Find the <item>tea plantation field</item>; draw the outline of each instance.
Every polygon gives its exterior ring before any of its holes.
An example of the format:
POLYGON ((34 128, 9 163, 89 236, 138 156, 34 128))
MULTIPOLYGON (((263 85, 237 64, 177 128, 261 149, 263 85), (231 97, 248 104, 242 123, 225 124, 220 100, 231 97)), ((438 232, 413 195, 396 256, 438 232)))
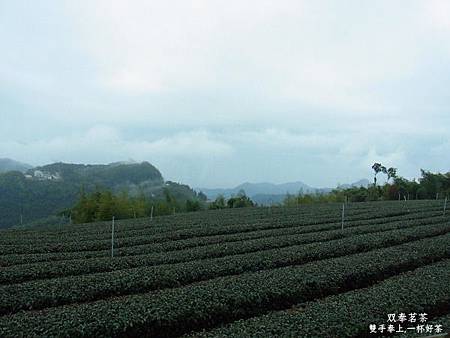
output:
POLYGON ((450 321, 450 214, 443 215, 443 201, 398 201, 346 204, 344 229, 341 224, 342 204, 303 205, 292 208, 277 207, 216 210, 145 219, 115 221, 114 252, 111 258, 111 222, 76 225, 50 229, 0 231, 0 337, 324 337, 427 336, 448 332, 450 321), (388 322, 388 314, 426 314, 426 319, 388 322), (399 330, 402 326, 405 333, 388 333, 388 324, 399 330), (419 332, 418 325, 423 325, 423 332, 419 332))

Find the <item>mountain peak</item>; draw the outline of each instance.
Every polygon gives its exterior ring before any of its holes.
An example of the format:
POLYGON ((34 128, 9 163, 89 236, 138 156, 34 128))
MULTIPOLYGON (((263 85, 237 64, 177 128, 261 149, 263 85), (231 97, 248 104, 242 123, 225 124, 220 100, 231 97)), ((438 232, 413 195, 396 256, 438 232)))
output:
MULTIPOLYGON (((301 181, 296 181, 294 182, 289 182, 280 184, 276 184, 267 182, 254 183, 248 182, 243 183, 233 188, 227 189, 215 189, 199 188, 196 190, 201 191, 207 195, 209 199, 215 199, 218 195, 222 195, 227 198, 237 194, 240 190, 244 190, 247 195, 251 197, 259 195, 285 196, 287 194, 297 194, 300 192, 306 193, 323 192, 330 192, 333 188, 318 188, 312 187, 301 181)), ((338 188, 343 189, 362 186, 366 187, 371 183, 366 179, 362 179, 358 181, 350 184, 339 185, 338 188)))

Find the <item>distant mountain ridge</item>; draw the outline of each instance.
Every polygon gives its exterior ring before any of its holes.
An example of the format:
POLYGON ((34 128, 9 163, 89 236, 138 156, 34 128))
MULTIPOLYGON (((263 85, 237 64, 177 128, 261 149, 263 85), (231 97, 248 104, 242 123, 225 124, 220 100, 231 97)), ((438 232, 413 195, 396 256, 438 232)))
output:
MULTIPOLYGON (((291 182, 279 184, 267 183, 268 182, 260 183, 251 183, 247 182, 230 189, 224 188, 213 189, 203 188, 197 188, 196 191, 202 191, 211 200, 215 199, 217 196, 222 195, 226 198, 228 198, 239 193, 239 191, 244 190, 246 194, 259 204, 265 204, 280 203, 287 194, 298 194, 299 192, 308 193, 325 193, 330 192, 335 188, 318 188, 312 187, 301 181, 294 182, 291 182)), ((350 184, 338 185, 337 189, 346 189, 352 187, 366 187, 371 183, 366 179, 362 179, 358 181, 350 184)))
POLYGON ((338 185, 337 189, 348 189, 354 187, 363 187, 367 188, 370 184, 370 181, 367 179, 362 179, 358 181, 350 184, 344 184, 338 185))
POLYGON ((17 161, 7 158, 0 158, 0 173, 2 173, 10 171, 17 171, 24 172, 34 167, 28 164, 17 161))
POLYGON ((252 196, 260 194, 271 194, 276 195, 290 193, 297 193, 301 190, 305 192, 311 192, 315 189, 300 181, 297 182, 293 182, 281 184, 276 184, 264 182, 262 183, 251 183, 247 182, 239 185, 233 188, 228 189, 224 188, 213 189, 203 188, 199 188, 196 190, 201 190, 210 199, 215 199, 218 195, 222 195, 227 198, 237 194, 240 190, 244 190, 248 196, 252 196))

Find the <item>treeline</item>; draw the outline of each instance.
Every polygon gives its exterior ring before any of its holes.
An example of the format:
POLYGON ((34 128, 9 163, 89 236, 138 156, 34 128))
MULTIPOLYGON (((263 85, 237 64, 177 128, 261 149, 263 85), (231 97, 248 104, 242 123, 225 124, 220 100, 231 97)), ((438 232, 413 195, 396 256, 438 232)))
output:
POLYGON ((123 192, 116 194, 109 190, 99 190, 88 194, 83 191, 80 194, 79 199, 74 207, 65 211, 61 214, 71 218, 74 223, 86 223, 100 221, 111 220, 113 216, 117 219, 122 219, 168 215, 180 212, 191 212, 208 209, 238 208, 243 207, 255 206, 255 203, 241 191, 238 195, 227 200, 223 196, 219 196, 214 202, 206 203, 206 196, 201 192, 198 193, 196 199, 188 199, 184 201, 179 200, 166 188, 163 190, 164 198, 161 199, 149 198, 142 193, 137 196, 130 196, 127 192, 123 192))
MULTIPOLYGON (((217 209, 251 207, 258 206, 241 190, 238 194, 227 199, 220 194, 213 202, 207 202, 207 198, 202 192, 194 193, 194 198, 182 199, 183 194, 178 194, 176 189, 172 191, 165 187, 160 195, 150 198, 143 193, 136 196, 130 196, 127 192, 115 193, 109 190, 99 190, 88 194, 82 191, 78 200, 74 207, 61 213, 66 216, 70 216, 74 223, 85 223, 99 221, 110 220, 113 216, 118 219, 167 215, 180 212, 190 212, 208 209, 217 209)), ((397 168, 387 168, 376 162, 372 167, 374 171, 374 183, 367 187, 356 187, 345 189, 335 189, 328 193, 311 193, 305 194, 300 192, 296 195, 288 194, 281 205, 288 206, 294 206, 299 204, 337 202, 358 202, 388 200, 434 199, 450 197, 450 173, 442 174, 421 170, 421 177, 417 180, 409 180, 397 175, 397 168), (387 174, 387 179, 385 185, 377 185, 377 178, 378 174, 387 174)))
POLYGON ((292 206, 305 203, 336 202, 359 202, 385 200, 440 199, 450 196, 450 173, 443 174, 439 173, 432 173, 421 169, 421 177, 417 180, 409 180, 397 175, 397 168, 391 168, 387 169, 379 163, 375 163, 372 167, 374 171, 374 184, 367 187, 355 187, 347 189, 335 189, 329 193, 307 194, 300 192, 296 195, 287 195, 283 202, 284 206, 292 206), (383 186, 377 185, 377 176, 381 173, 387 174, 387 181, 383 186))
POLYGON ((98 221, 110 220, 113 216, 117 219, 121 219, 156 216, 167 215, 179 212, 187 212, 200 210, 204 208, 204 202, 200 198, 193 200, 187 200, 183 203, 176 200, 168 189, 164 189, 164 199, 155 200, 147 197, 143 194, 136 196, 130 196, 127 192, 123 192, 116 194, 109 190, 99 190, 88 194, 82 191, 78 200, 74 207, 68 210, 64 211, 64 214, 69 214, 74 223, 86 223, 98 221))
MULTIPOLYGON (((164 182, 161 173, 149 163, 145 162, 138 164, 126 164, 92 165, 57 163, 31 169, 26 176, 20 171, 11 171, 4 173, 0 173, 0 229, 15 226, 35 227, 40 223, 45 224, 61 211, 73 207, 80 197, 80 187, 84 187, 86 192, 93 192, 98 187, 116 192, 127 190, 136 195, 142 190, 148 195, 152 193, 158 198, 163 198, 162 189, 167 186, 173 195, 182 195, 188 198, 195 198, 194 194, 190 192, 190 188, 174 183, 164 182), (46 174, 58 174, 62 180, 39 179, 33 175, 36 170, 46 174)), ((61 216, 55 218, 60 220, 61 216)))
POLYGON ((240 190, 238 194, 235 196, 230 197, 227 201, 223 195, 219 195, 215 200, 209 204, 209 209, 216 209, 233 208, 252 207, 257 205, 247 196, 246 195, 244 190, 240 190))

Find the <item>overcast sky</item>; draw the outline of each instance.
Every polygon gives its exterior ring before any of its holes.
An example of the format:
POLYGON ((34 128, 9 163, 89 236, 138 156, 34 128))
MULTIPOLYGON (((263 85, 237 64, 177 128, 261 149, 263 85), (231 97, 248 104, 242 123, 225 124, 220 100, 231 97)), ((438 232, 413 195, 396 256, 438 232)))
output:
POLYGON ((196 187, 230 187, 246 181, 279 183, 300 180, 313 186, 324 187, 371 177, 371 166, 374 161, 397 167, 400 175, 411 178, 420 176, 420 169, 450 171, 450 0, 403 1, 279 0, 232 0, 174 1, 166 0, 44 1, 0 0, 0 155, 36 165, 59 161, 78 163, 103 163, 131 159, 138 161, 147 160, 158 167, 165 178, 186 183, 196 187))

